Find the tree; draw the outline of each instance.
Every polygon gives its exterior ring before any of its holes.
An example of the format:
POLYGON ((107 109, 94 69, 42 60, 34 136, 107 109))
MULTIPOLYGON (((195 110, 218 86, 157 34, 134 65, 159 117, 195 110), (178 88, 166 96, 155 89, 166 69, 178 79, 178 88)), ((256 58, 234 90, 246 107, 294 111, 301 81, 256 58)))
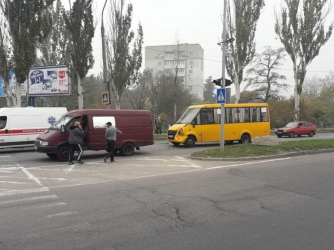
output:
POLYGON ((146 69, 145 68, 142 74, 141 72, 138 76, 138 83, 133 85, 126 90, 125 92, 125 96, 133 109, 138 109, 136 110, 145 109, 147 100, 148 100, 148 94, 150 91, 150 86, 153 80, 152 70, 146 69))
POLYGON ((141 66, 142 62, 143 29, 140 23, 139 24, 137 32, 137 37, 134 42, 132 52, 130 52, 130 45, 135 35, 131 28, 133 6, 129 3, 125 14, 124 12, 125 4, 124 0, 117 1, 113 0, 110 9, 110 21, 109 42, 107 46, 108 56, 108 80, 111 84, 111 89, 116 101, 116 109, 120 109, 120 105, 121 97, 126 87, 136 82, 138 79, 139 70, 141 66))
POLYGON ((331 0, 285 0, 286 7, 282 7, 281 19, 276 15, 275 31, 290 57, 293 63, 294 79, 295 83, 294 92, 295 96, 294 117, 295 121, 299 120, 300 107, 299 106, 303 85, 306 74, 306 68, 319 53, 320 49, 329 39, 332 33, 333 27, 333 22, 325 33, 324 25, 326 17, 329 13, 331 6, 326 9, 327 4, 331 5, 331 0))
POLYGON ((53 0, 47 0, 43 1, 37 0, 16 1, 10 2, 6 0, 2 0, 0 7, 7 20, 12 46, 13 52, 11 60, 12 62, 17 81, 15 89, 15 97, 14 104, 19 107, 21 107, 21 84, 25 81, 31 67, 35 63, 36 57, 36 44, 40 43, 48 34, 51 28, 51 17, 46 13, 46 9, 53 4, 53 0))
POLYGON ((79 109, 83 108, 84 101, 83 94, 83 78, 87 75, 88 71, 92 68, 94 64, 94 60, 92 52, 92 47, 91 43, 94 36, 94 28, 92 10, 92 0, 76 0, 73 4, 73 6, 68 14, 64 12, 63 16, 65 20, 66 28, 70 34, 70 52, 73 67, 72 71, 74 76, 73 78, 77 80, 78 86, 78 103, 79 109))
POLYGON ((216 95, 214 91, 215 91, 215 84, 211 81, 213 81, 212 76, 209 76, 209 78, 205 80, 204 88, 203 92, 204 102, 207 103, 215 103, 216 101, 216 95))
POLYGON ((0 20, 0 74, 3 78, 4 84, 4 89, 6 96, 7 106, 11 106, 13 105, 12 94, 11 89, 9 85, 9 78, 10 64, 9 59, 10 55, 9 40, 6 31, 6 30, 2 28, 5 27, 5 20, 1 19, 0 20))
POLYGON ((257 92, 259 97, 261 97, 264 102, 266 102, 271 98, 277 98, 282 91, 288 89, 288 84, 285 84, 286 76, 278 74, 276 71, 283 63, 285 59, 285 55, 284 48, 273 49, 269 46, 267 46, 262 54, 256 54, 252 64, 252 67, 247 70, 247 75, 251 75, 244 79, 247 83, 245 89, 252 87, 255 92, 257 92))
POLYGON ((255 40, 254 42, 257 22, 260 16, 261 9, 264 7, 264 0, 231 0, 234 8, 233 15, 230 4, 228 0, 227 17, 227 32, 225 44, 226 44, 226 49, 229 56, 226 57, 226 68, 227 72, 235 86, 235 103, 238 103, 240 99, 240 86, 243 80, 243 73, 244 69, 252 60, 255 53, 255 40), (226 43, 226 40, 235 39, 235 43, 233 42, 226 43))

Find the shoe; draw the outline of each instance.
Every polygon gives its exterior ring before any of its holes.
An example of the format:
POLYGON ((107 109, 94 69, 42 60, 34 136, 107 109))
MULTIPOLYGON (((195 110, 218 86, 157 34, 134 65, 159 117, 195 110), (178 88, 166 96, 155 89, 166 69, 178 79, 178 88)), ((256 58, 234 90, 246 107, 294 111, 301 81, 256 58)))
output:
POLYGON ((75 162, 79 164, 84 164, 84 162, 80 160, 75 162))
POLYGON ((107 157, 104 157, 104 163, 106 163, 107 157))
POLYGON ((74 165, 75 163, 71 161, 70 163, 69 161, 69 165, 74 165))

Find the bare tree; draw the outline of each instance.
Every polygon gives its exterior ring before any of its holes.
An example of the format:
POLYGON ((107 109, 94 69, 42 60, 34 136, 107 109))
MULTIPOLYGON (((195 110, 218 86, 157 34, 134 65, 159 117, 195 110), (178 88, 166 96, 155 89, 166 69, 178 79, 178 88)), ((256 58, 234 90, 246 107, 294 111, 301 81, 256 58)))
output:
POLYGON ((247 83, 245 89, 252 87, 255 92, 260 96, 265 103, 271 98, 278 98, 282 90, 288 90, 289 85, 285 83, 286 77, 285 75, 281 75, 277 73, 278 67, 282 65, 285 60, 285 52, 284 48, 273 49, 269 46, 267 46, 262 54, 256 54, 251 68, 248 69, 247 72, 248 77, 244 79, 247 83))
POLYGON ((255 41, 254 41, 257 23, 260 16, 261 10, 264 6, 264 0, 228 0, 227 19, 227 29, 226 40, 235 39, 235 42, 226 43, 227 52, 230 56, 226 57, 226 66, 227 72, 235 86, 235 102, 238 103, 240 98, 240 86, 243 80, 243 73, 244 69, 252 60, 255 53, 255 41), (232 11, 230 1, 233 5, 233 14, 232 11))
POLYGON ((143 30, 140 23, 137 31, 138 35, 133 44, 132 52, 129 51, 130 44, 134 38, 134 33, 131 29, 130 31, 132 19, 132 12, 133 8, 132 4, 128 4, 125 14, 125 0, 121 0, 119 1, 113 0, 110 7, 109 36, 109 41, 107 45, 107 49, 108 57, 107 61, 108 67, 108 80, 111 84, 111 89, 116 101, 116 109, 120 109, 121 97, 126 87, 136 82, 137 80, 142 61, 143 30))
POLYGON ((281 19, 277 14, 276 16, 275 31, 290 57, 293 63, 294 79, 295 83, 294 92, 295 96, 294 121, 299 120, 300 107, 299 106, 303 85, 306 74, 306 68, 319 53, 320 49, 329 39, 332 33, 333 27, 333 23, 331 24, 326 33, 324 26, 326 18, 333 6, 331 0, 285 0, 286 7, 283 7, 281 11, 281 19))

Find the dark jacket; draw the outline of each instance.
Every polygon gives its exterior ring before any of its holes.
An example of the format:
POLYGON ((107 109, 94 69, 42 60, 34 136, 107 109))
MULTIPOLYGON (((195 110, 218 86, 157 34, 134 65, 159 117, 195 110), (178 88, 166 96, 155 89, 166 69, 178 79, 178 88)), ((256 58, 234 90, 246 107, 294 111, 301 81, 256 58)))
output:
POLYGON ((69 143, 72 144, 83 144, 84 133, 83 129, 79 128, 80 127, 70 126, 70 132, 69 143))

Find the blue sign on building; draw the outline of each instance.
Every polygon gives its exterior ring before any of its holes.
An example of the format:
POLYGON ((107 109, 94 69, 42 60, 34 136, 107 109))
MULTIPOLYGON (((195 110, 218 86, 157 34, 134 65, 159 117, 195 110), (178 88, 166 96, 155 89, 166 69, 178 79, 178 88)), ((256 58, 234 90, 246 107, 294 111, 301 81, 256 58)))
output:
POLYGON ((217 89, 216 99, 218 104, 225 104, 226 102, 226 93, 225 88, 219 88, 221 89, 217 89))

